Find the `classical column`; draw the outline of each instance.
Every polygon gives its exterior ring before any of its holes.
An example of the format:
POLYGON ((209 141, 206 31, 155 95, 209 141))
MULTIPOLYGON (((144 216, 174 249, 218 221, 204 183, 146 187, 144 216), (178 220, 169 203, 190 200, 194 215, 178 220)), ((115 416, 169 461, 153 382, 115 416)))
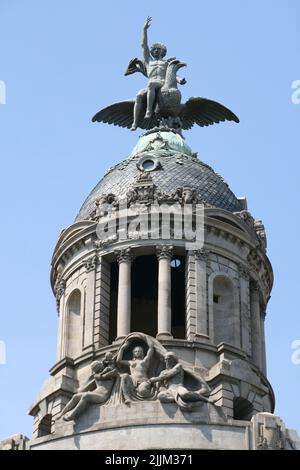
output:
POLYGON ((85 299, 84 322, 84 326, 83 349, 84 351, 93 350, 94 322, 95 296, 95 289, 96 271, 97 265, 99 260, 97 255, 93 255, 93 256, 85 260, 83 263, 86 269, 86 294, 85 299))
POLYGON ((267 374, 266 355, 265 336, 265 322, 266 312, 267 311, 263 310, 260 315, 261 325, 261 337, 262 361, 262 370, 265 376, 267 374))
POLYGON ((119 266, 118 293, 117 316, 117 339, 120 339, 126 336, 130 333, 131 319, 131 266, 133 258, 130 248, 115 250, 115 252, 119 266))
MULTIPOLYGON (((240 331, 238 331, 238 327, 235 331, 235 339, 237 347, 241 346, 241 347, 250 357, 251 353, 251 340, 250 331, 251 327, 250 314, 249 296, 250 274, 250 270, 248 266, 240 263, 238 267, 240 276, 239 275, 240 295, 240 319, 241 323, 240 327, 240 331), (238 339, 240 336, 240 342, 238 339)), ((238 326, 237 318, 236 320, 236 326, 238 326)))
POLYGON ((64 336, 65 322, 63 305, 64 303, 64 295, 66 286, 66 282, 63 278, 61 273, 59 273, 56 280, 54 287, 54 291, 56 299, 56 304, 59 321, 58 319, 58 330, 57 353, 57 361, 61 360, 64 357, 65 353, 64 336))
POLYGON ((207 264, 209 256, 209 251, 203 249, 195 250, 194 252, 196 264, 196 270, 195 274, 196 278, 196 317, 196 321, 195 340, 206 341, 209 339, 208 332, 207 300, 207 264))
POLYGON ((159 339, 168 338, 172 337, 171 330, 171 268, 170 264, 172 257, 173 251, 173 247, 168 245, 158 246, 156 250, 159 264, 158 271, 158 327, 157 336, 159 339))
POLYGON ((250 287, 251 325, 252 350, 252 358, 254 363, 261 369, 262 367, 262 340, 261 327, 260 310, 259 289, 259 285, 255 282, 251 282, 250 287))
POLYGON ((96 270, 95 293, 94 323, 94 343, 96 348, 100 348, 109 344, 110 307, 111 274, 111 264, 102 256, 100 256, 98 265, 96 270))

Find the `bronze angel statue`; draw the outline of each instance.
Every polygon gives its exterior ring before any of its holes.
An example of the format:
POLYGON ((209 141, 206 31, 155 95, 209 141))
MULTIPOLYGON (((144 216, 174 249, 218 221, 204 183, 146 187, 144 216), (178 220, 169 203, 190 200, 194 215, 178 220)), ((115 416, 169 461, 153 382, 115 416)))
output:
POLYGON ((137 72, 141 73, 149 79, 147 88, 140 90, 134 100, 128 100, 113 104, 101 110, 92 118, 93 122, 97 121, 129 128, 134 131, 139 127, 143 129, 151 129, 159 125, 166 125, 173 128, 190 129, 195 123, 202 127, 218 123, 225 120, 239 122, 238 117, 226 107, 214 101, 200 97, 191 97, 185 104, 181 104, 181 94, 177 84, 184 85, 187 81, 176 73, 187 64, 173 57, 166 59, 167 47, 161 43, 155 43, 149 49, 148 42, 148 32, 152 18, 148 17, 144 24, 142 40, 143 60, 136 58, 130 61, 125 76, 137 72))

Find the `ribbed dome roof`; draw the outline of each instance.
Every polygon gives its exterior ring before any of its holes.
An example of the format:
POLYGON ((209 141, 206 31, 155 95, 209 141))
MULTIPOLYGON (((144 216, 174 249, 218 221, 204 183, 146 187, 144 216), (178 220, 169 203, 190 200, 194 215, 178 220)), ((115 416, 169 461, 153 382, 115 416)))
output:
POLYGON ((96 199, 105 194, 111 193, 122 199, 136 182, 142 171, 142 165, 145 160, 154 159, 156 168, 150 171, 151 177, 158 190, 164 193, 171 194, 180 187, 190 187, 196 190, 199 197, 210 205, 233 212, 242 210, 241 204, 221 176, 215 173, 212 168, 200 161, 185 142, 183 138, 172 132, 155 132, 141 137, 129 158, 111 168, 95 187, 85 201, 78 214, 76 221, 87 219, 94 208, 96 199))

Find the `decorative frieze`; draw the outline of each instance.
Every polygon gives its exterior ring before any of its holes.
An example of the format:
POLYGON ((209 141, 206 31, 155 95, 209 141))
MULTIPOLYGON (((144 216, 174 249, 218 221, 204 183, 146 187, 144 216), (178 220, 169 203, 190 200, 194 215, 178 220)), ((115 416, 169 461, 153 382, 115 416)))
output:
POLYGON ((146 171, 142 171, 138 176, 128 191, 127 191, 125 199, 119 199, 113 193, 105 194, 95 200, 94 207, 90 213, 88 219, 94 221, 99 221, 101 218, 118 210, 119 206, 123 203, 123 210, 124 208, 124 202, 127 208, 134 204, 142 204, 146 206, 153 204, 174 204, 179 203, 180 205, 191 204, 202 204, 208 207, 214 207, 198 195, 196 189, 189 186, 178 187, 176 190, 169 194, 158 190, 151 177, 150 173, 146 171))
POLYGON ((85 265, 86 271, 87 273, 95 270, 98 263, 98 256, 96 255, 94 255, 83 262, 84 267, 85 265))
POLYGON ((99 249, 103 249, 107 247, 118 240, 117 234, 104 239, 98 239, 93 242, 93 244, 94 248, 99 249))
POLYGON ((129 190, 126 195, 127 203, 128 207, 133 204, 139 203, 147 206, 153 203, 157 200, 157 192, 156 187, 153 182, 150 173, 146 172, 142 172, 137 178, 134 184, 129 190))
POLYGON ((114 194, 110 193, 106 194, 105 194, 100 197, 96 199, 93 210, 91 211, 89 216, 89 220, 95 221, 99 221, 100 218, 106 215, 110 212, 114 211, 118 209, 118 199, 114 194))

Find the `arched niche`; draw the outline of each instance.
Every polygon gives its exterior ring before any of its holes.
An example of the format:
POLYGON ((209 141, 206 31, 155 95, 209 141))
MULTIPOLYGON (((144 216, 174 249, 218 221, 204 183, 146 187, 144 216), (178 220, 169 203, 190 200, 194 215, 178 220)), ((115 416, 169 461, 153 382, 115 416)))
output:
POLYGON ((235 304, 234 285, 231 279, 224 275, 217 275, 213 281, 213 288, 212 292, 213 298, 212 300, 213 304, 213 330, 214 342, 216 345, 223 342, 229 344, 235 345, 236 341, 235 334, 235 304))
POLYGON ((250 421, 253 415, 253 406, 251 402, 246 399, 241 397, 235 397, 233 401, 233 418, 237 420, 241 420, 250 421))
POLYGON ((81 352, 82 338, 81 323, 81 293, 79 289, 75 289, 70 295, 67 302, 67 356, 71 358, 77 357, 81 352))
POLYGON ((52 415, 50 414, 46 414, 40 421, 38 427, 38 437, 46 436, 47 435, 51 434, 52 430, 52 415))

